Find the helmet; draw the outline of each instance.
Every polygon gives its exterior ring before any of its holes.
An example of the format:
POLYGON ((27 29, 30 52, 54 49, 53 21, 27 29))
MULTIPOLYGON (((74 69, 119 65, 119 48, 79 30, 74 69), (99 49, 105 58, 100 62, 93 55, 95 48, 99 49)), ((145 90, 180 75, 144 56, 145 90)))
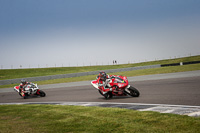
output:
POLYGON ((26 80, 24 79, 22 79, 21 82, 24 86, 26 84, 26 80))
POLYGON ((106 73, 102 71, 103 72, 99 72, 99 76, 101 80, 105 81, 107 76, 107 74, 106 73))

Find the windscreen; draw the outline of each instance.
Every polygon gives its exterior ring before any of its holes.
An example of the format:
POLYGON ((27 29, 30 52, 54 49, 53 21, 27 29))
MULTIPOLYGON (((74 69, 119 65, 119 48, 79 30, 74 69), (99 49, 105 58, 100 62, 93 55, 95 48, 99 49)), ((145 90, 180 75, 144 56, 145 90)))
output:
POLYGON ((120 83, 126 83, 124 80, 118 77, 116 77, 115 80, 115 82, 120 83))

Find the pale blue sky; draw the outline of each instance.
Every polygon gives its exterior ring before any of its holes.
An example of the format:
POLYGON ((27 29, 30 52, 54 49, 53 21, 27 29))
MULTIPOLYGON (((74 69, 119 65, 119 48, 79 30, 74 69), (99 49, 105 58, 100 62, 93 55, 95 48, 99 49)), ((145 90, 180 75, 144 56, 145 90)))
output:
POLYGON ((120 63, 139 62, 147 60, 164 59, 172 57, 181 57, 190 55, 200 55, 200 0, 0 0, 0 62, 1 68, 18 68, 21 64, 23 68, 42 67, 64 66, 74 66, 112 64, 112 60, 116 60, 120 63))

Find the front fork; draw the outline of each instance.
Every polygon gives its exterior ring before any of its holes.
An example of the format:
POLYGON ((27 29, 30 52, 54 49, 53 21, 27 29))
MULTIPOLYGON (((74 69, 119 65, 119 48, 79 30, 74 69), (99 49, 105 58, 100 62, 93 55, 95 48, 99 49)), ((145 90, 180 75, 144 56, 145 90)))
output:
POLYGON ((125 93, 130 93, 129 89, 127 89, 131 87, 130 86, 129 84, 124 90, 125 93))

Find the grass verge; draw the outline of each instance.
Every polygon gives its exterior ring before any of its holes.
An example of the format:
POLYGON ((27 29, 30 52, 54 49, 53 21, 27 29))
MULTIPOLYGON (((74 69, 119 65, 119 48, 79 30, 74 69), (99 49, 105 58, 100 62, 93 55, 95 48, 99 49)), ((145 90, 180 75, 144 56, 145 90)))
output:
POLYGON ((200 59, 200 55, 196 56, 172 59, 155 61, 146 62, 130 64, 113 65, 101 66, 94 66, 76 67, 71 67, 45 68, 24 69, 10 69, 0 70, 0 80, 10 79, 21 78, 31 77, 42 76, 54 75, 63 74, 75 73, 82 72, 96 71, 112 69, 124 68, 131 67, 142 66, 160 64, 165 64, 176 63, 194 61, 199 61, 200 59))
MULTIPOLYGON (((115 73, 110 73, 108 74, 123 75, 128 77, 135 76, 147 75, 156 74, 167 73, 180 72, 189 71, 200 70, 200 64, 193 64, 189 65, 177 66, 164 67, 148 69, 136 70, 131 71, 127 71, 115 73)), ((89 75, 87 76, 75 77, 69 78, 55 79, 51 80, 39 81, 35 82, 39 85, 50 84, 62 83, 73 82, 82 81, 86 81, 95 79, 97 75, 89 75)), ((8 88, 13 87, 19 84, 10 84, 8 85, 0 85, 0 88, 8 88)))
POLYGON ((49 105, 0 105, 0 125, 1 133, 5 133, 10 132, 14 133, 21 132, 27 132, 31 133, 42 132, 103 132, 162 132, 178 132, 182 133, 189 132, 194 133, 200 131, 200 118, 196 118, 187 116, 183 116, 171 114, 163 114, 155 112, 143 112, 132 110, 116 108, 89 107, 75 106, 49 105))

